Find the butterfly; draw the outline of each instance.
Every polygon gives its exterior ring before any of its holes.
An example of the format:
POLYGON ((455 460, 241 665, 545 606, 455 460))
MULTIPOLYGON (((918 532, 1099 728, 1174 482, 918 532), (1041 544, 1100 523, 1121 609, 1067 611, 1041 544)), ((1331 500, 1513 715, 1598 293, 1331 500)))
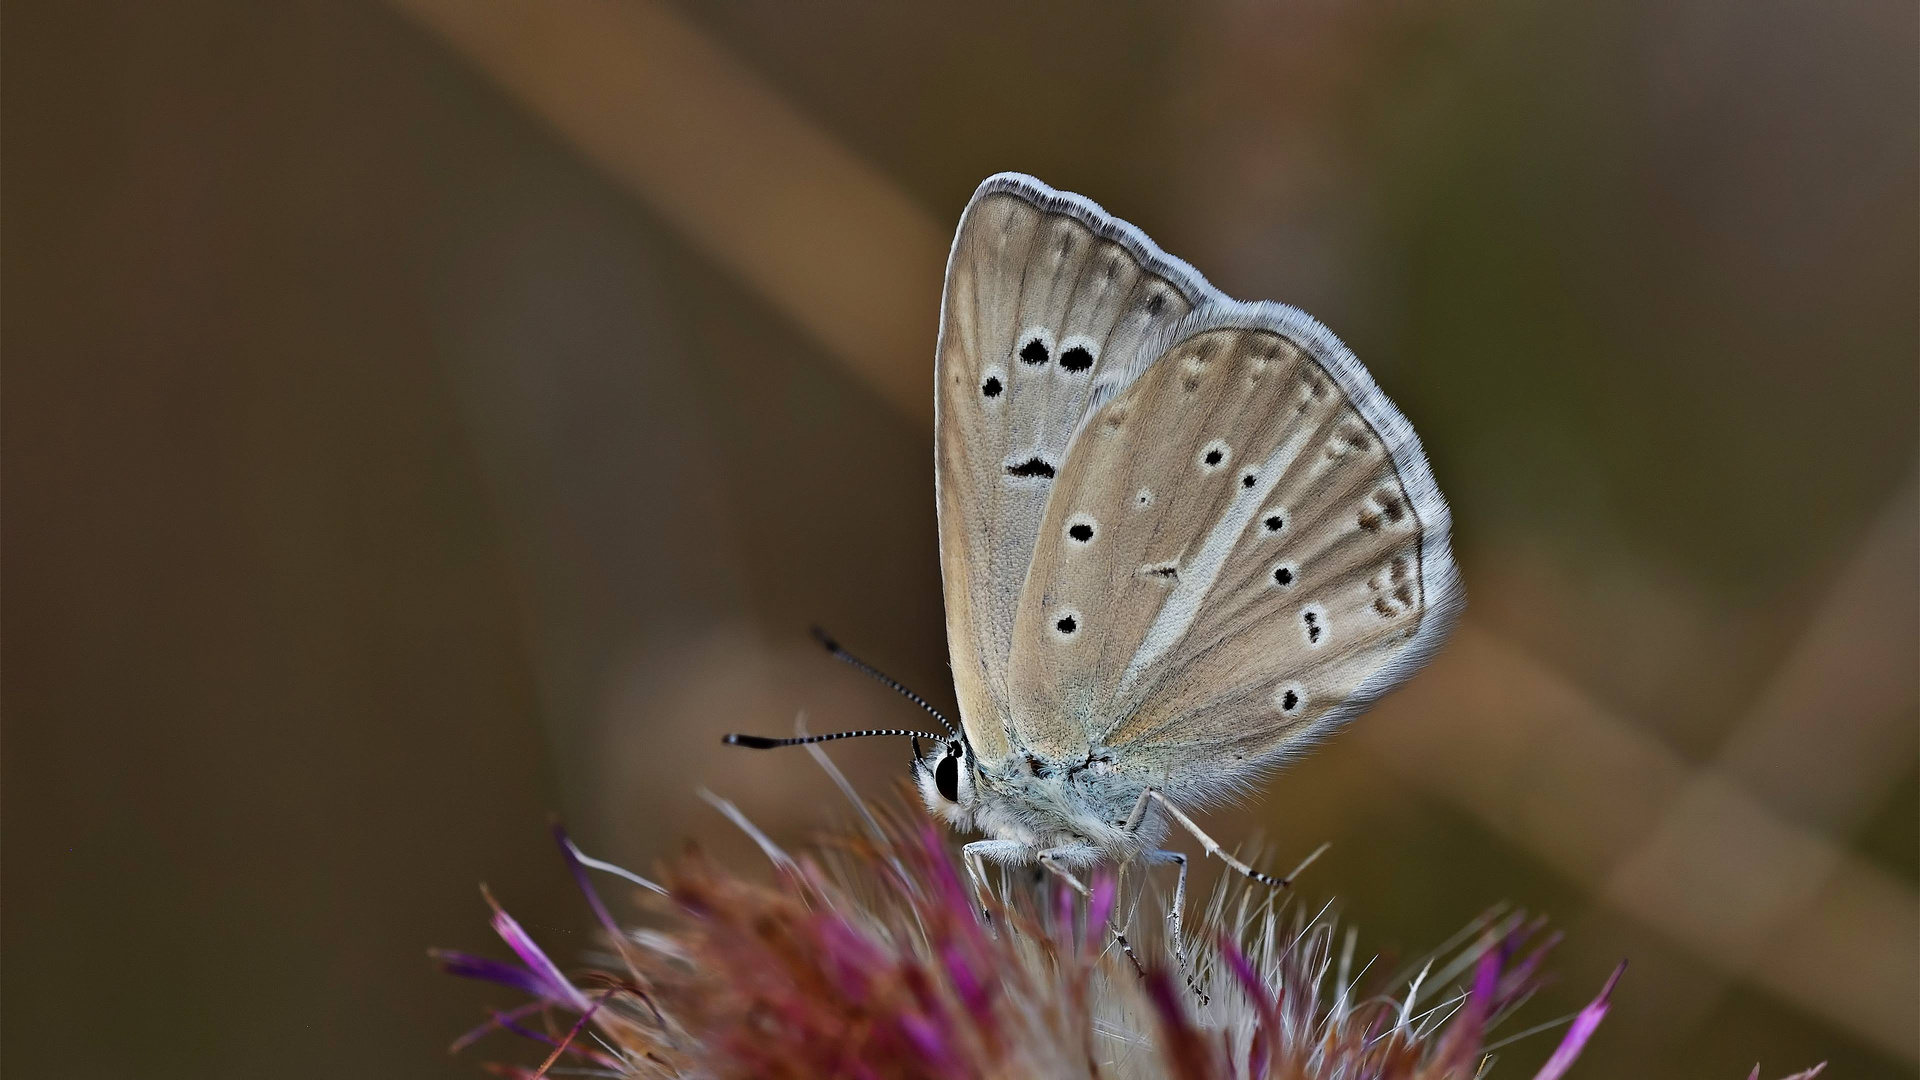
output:
POLYGON ((1201 830, 1189 813, 1244 793, 1409 677, 1440 645, 1465 601, 1449 546, 1450 514, 1412 427, 1334 334, 1292 306, 1234 301, 1098 204, 1013 172, 983 181, 964 211, 949 255, 936 350, 936 490, 950 660, 960 707, 960 725, 828 641, 840 656, 903 691, 943 723, 945 734, 894 730, 773 739, 731 734, 727 742, 761 748, 878 733, 914 738, 913 778, 930 812, 957 828, 985 834, 962 849, 977 883, 987 862, 1042 865, 1064 875, 1099 861, 1179 863, 1184 887, 1186 856, 1160 847, 1174 823, 1246 877, 1284 885, 1230 855, 1201 830))

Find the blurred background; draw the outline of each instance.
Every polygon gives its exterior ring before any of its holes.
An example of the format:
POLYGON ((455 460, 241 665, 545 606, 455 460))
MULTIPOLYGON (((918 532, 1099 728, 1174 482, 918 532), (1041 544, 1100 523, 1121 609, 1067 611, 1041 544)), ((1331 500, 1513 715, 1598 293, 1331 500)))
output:
MULTIPOLYGON (((563 957, 588 947, 588 920, 543 830, 555 809, 593 852, 645 869, 692 838, 748 868, 758 859, 693 793, 706 785, 792 844, 848 813, 806 757, 726 752, 720 733, 902 723, 912 709, 814 651, 809 621, 949 706, 932 498, 929 373, 945 244, 975 184, 1011 168, 1102 201, 1236 296, 1294 302, 1339 332, 1415 422, 1455 509, 1470 612, 1434 666, 1339 739, 1211 826, 1286 866, 1325 840, 1335 846, 1300 885, 1307 902, 1334 898, 1370 948, 1417 955, 1497 900, 1546 913, 1566 932, 1557 982, 1521 1022, 1571 1012, 1622 956, 1633 963, 1580 1076, 1775 1077, 1826 1059, 1841 1077, 1915 1076, 1920 784, 1916 755, 1916 453, 1917 17, 1913 4, 1506 0, 917 4, 480 0, 83 5, 11 0, 4 6, 4 849, 2 1069, 17 1077, 476 1076, 444 1046, 500 997, 436 974, 428 945, 490 951, 480 880, 563 957)), ((892 742, 835 751, 862 790, 883 797, 905 770, 892 742)), ((1512 1046, 1496 1075, 1529 1075, 1550 1037, 1512 1046)))

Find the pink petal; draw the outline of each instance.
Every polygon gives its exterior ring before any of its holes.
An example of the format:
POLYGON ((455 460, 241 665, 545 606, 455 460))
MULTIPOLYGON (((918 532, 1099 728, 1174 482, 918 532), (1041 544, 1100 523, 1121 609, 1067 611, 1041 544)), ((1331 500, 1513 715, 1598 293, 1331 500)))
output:
POLYGON ((1613 972, 1594 1001, 1578 1014, 1558 1047, 1533 1080, 1559 1080, 1574 1063, 1606 1014, 1610 1005, 1610 996, 1626 967, 1626 962, 1622 961, 1613 972))

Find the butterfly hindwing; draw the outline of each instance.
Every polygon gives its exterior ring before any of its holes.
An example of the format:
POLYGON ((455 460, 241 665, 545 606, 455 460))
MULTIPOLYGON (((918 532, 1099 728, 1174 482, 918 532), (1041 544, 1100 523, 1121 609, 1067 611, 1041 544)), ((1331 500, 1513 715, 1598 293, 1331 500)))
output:
POLYGON ((1014 740, 1047 758, 1071 758, 1100 747, 1165 790, 1195 800, 1216 794, 1341 722, 1410 674, 1442 637, 1461 599, 1447 541, 1451 521, 1411 429, 1344 347, 1318 324, 1290 307, 1218 300, 1189 315, 1146 371, 1089 417, 1062 465, 1037 536, 1014 624, 1007 692, 1014 740))

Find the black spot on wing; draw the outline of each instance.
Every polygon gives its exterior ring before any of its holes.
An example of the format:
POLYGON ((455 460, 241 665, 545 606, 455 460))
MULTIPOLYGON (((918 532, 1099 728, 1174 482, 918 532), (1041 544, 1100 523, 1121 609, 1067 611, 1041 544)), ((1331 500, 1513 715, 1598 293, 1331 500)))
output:
POLYGON ((1166 583, 1170 583, 1179 580, 1179 570, 1177 561, 1169 561, 1141 567, 1140 573, 1145 576, 1166 583))
POLYGON ((1038 477, 1051 480, 1056 476, 1056 468, 1036 455, 1016 465, 1006 466, 1006 475, 1023 478, 1038 477))

